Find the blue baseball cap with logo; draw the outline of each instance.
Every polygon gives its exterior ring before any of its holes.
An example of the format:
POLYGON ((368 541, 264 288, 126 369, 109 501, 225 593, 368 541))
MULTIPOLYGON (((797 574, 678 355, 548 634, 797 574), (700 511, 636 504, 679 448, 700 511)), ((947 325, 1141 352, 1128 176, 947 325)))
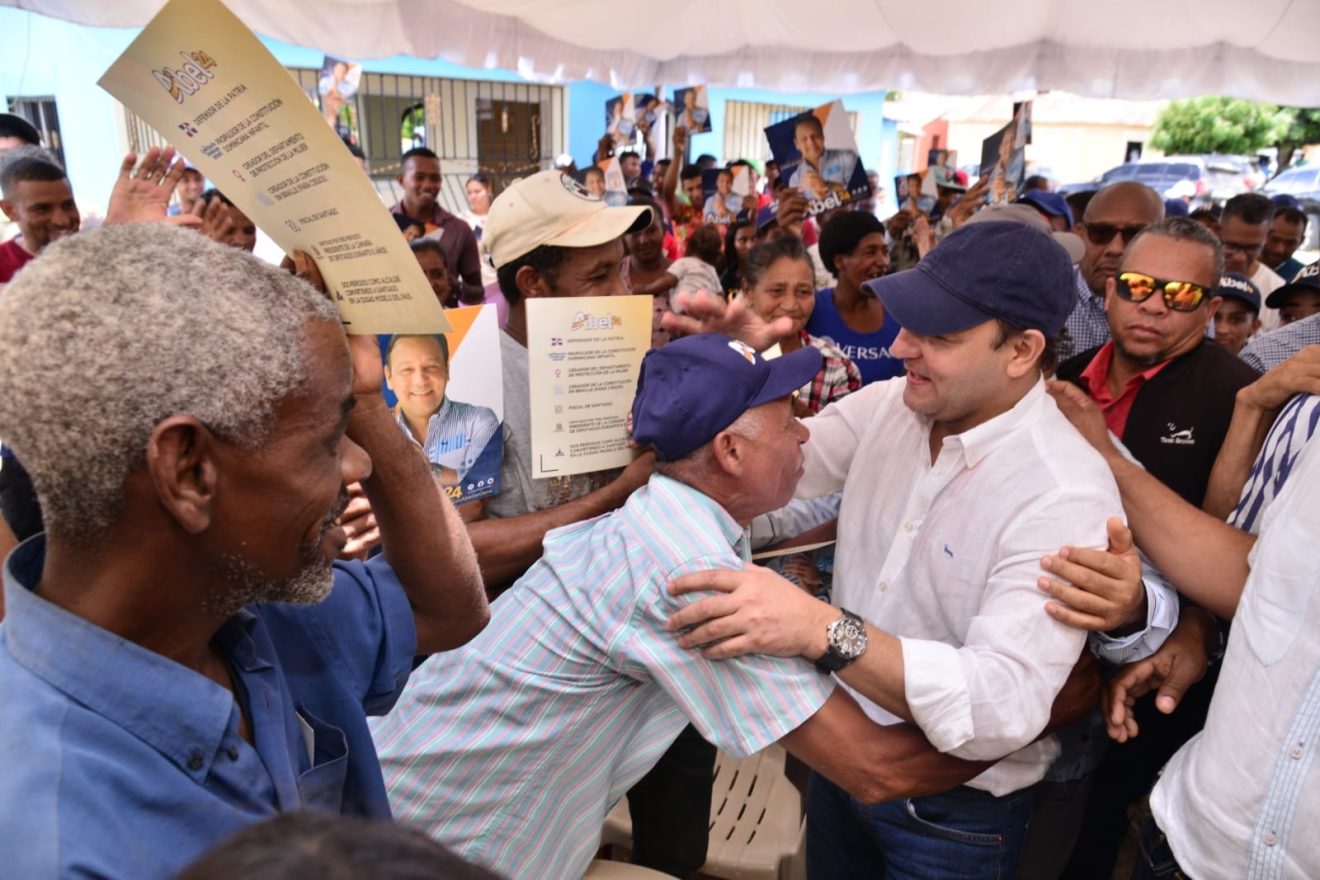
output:
POLYGON ((1288 304, 1288 301, 1294 293, 1305 290, 1320 290, 1320 262, 1315 262, 1300 269, 1287 284, 1272 291, 1268 296, 1265 303, 1268 307, 1278 309, 1288 304))
POLYGON ((1259 313, 1262 304, 1259 289, 1248 277, 1238 273, 1229 273, 1222 276, 1214 295, 1221 297, 1230 297, 1245 302, 1255 312, 1259 313))
POLYGON ((748 410, 786 396, 810 382, 823 366, 820 350, 809 346, 768 361, 745 343, 719 334, 701 334, 680 338, 649 352, 643 360, 632 410, 634 441, 651 446, 662 460, 677 461, 706 444, 748 410))
POLYGON ((900 326, 917 335, 932 336, 954 333, 997 318, 1019 329, 1038 329, 1048 338, 1057 337, 1076 302, 1075 273, 1068 252, 1048 233, 1024 222, 994 221, 967 224, 945 237, 916 267, 867 282, 863 287, 878 297, 900 326))
POLYGON ((1064 196, 1056 192, 1041 190, 1029 190, 1019 198, 1018 202, 1032 205, 1048 217, 1062 217, 1066 222, 1068 231, 1074 227, 1073 213, 1064 196))

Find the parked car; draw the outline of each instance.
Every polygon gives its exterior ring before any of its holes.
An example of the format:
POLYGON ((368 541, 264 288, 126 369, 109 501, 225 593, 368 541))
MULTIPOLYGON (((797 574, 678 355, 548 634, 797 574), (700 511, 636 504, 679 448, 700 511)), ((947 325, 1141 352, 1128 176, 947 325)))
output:
POLYGON ((1089 182, 1060 186, 1059 191, 1064 194, 1099 188, 1118 181, 1135 180, 1146 184, 1166 198, 1189 195, 1198 202, 1223 202, 1235 195, 1255 189, 1261 176, 1257 162, 1252 158, 1211 154, 1203 156, 1168 156, 1156 159, 1145 159, 1116 166, 1089 182))
POLYGON ((1320 250, 1320 166, 1308 165, 1286 169, 1267 182, 1260 190, 1263 194, 1270 196, 1286 194, 1297 198, 1308 217, 1308 227, 1302 247, 1303 250, 1320 250))

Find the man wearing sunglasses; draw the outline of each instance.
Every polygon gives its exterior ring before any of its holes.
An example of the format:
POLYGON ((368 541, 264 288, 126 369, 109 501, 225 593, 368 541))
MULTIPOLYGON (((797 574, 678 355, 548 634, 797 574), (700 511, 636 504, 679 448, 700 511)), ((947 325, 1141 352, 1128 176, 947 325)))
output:
POLYGON ((1060 340, 1060 358, 1064 360, 1080 352, 1100 345, 1109 340, 1110 334, 1104 306, 1107 282, 1115 276, 1120 261, 1129 243, 1146 226, 1161 219, 1164 213, 1163 200, 1150 187, 1135 181, 1123 181, 1104 188, 1088 203, 1083 217, 1074 230, 1085 242, 1085 252, 1078 265, 1075 279, 1076 304, 1066 323, 1067 337, 1060 340))
MULTIPOLYGON (((1258 373, 1205 334, 1222 300, 1217 294, 1224 254, 1214 234, 1190 218, 1174 217, 1149 225, 1130 243, 1106 289, 1105 309, 1113 340, 1077 355, 1059 367, 1058 377, 1076 383, 1099 407, 1112 434, 1119 437, 1144 468, 1191 505, 1201 506, 1212 467, 1230 423, 1237 391, 1257 378, 1258 373)), ((1111 748, 1096 769, 1080 836, 1064 876, 1107 877, 1126 826, 1126 808, 1144 794, 1167 758, 1202 726, 1213 687, 1213 675, 1188 690, 1180 715, 1167 717, 1147 706, 1139 721, 1142 737, 1111 748)), ((1178 627, 1207 627, 1208 621, 1200 612, 1184 614, 1178 627)))

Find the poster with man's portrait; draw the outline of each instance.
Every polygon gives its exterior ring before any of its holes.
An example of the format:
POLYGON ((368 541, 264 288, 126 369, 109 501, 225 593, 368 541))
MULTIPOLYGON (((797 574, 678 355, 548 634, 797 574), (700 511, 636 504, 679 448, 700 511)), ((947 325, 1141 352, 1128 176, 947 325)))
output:
POLYGON ((635 97, 632 92, 626 92, 605 101, 606 133, 618 144, 632 142, 636 129, 636 122, 637 114, 635 97))
POLYGON ((750 219, 751 211, 756 207, 756 200, 751 191, 751 176, 746 165, 732 168, 705 169, 702 173, 703 204, 702 213, 702 223, 709 225, 725 225, 740 220, 750 219))
POLYGON ((711 124, 707 89, 704 84, 675 90, 674 104, 676 115, 676 125, 683 126, 689 134, 711 132, 711 124))
POLYGON ((453 329, 445 334, 378 336, 385 372, 384 396, 399 426, 425 456, 436 479, 456 505, 498 495, 503 448, 502 424, 504 411, 498 318, 494 304, 445 310, 453 329))
POLYGON ((1007 204, 1016 200, 1025 178, 1025 146, 1027 141, 1031 115, 1031 101, 1015 105, 1014 118, 1000 130, 983 141, 980 168, 980 177, 989 179, 990 183, 987 199, 988 204, 1007 204))
POLYGON ((362 70, 360 65, 329 56, 324 56, 323 63, 318 79, 318 94, 323 117, 342 139, 353 144, 360 144, 359 129, 354 99, 360 85, 362 70))
POLYGON ((815 215, 869 196, 870 188, 842 102, 837 100, 766 128, 765 132, 773 155, 788 188, 799 191, 809 202, 808 215, 815 215))

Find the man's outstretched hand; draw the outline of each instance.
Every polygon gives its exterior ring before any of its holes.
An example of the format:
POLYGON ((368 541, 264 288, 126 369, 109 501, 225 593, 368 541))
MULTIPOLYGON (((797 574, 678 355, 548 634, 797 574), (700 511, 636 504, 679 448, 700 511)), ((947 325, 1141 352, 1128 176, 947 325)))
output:
POLYGON ((139 161, 135 153, 129 153, 124 157, 117 180, 112 191, 104 224, 148 223, 161 222, 192 227, 200 226, 202 222, 200 218, 190 214, 168 216, 169 202, 186 166, 182 159, 177 159, 173 147, 160 148, 152 147, 139 161))

